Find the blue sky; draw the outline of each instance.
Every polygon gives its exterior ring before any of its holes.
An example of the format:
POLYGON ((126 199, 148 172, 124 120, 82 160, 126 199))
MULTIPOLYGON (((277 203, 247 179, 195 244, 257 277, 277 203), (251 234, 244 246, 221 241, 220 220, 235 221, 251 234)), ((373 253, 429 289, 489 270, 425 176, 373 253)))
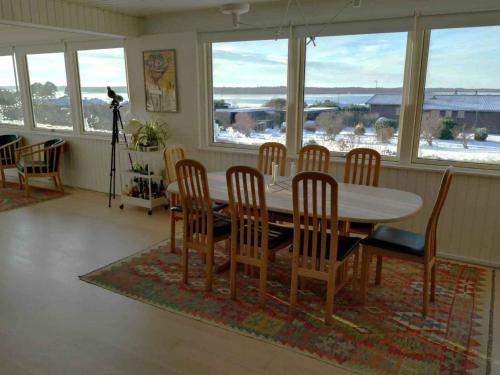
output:
MULTIPOLYGON (((403 79, 407 33, 390 33, 386 34, 358 35, 316 38, 316 48, 310 43, 307 49, 306 86, 329 87, 343 87, 347 86, 374 87, 377 80, 379 87, 402 87, 403 79)), ((436 30, 432 32, 428 70, 427 87, 500 88, 500 26, 436 30)), ((213 79, 215 87, 232 86, 271 86, 286 85, 287 44, 286 40, 270 41, 217 43, 213 45, 213 79)))

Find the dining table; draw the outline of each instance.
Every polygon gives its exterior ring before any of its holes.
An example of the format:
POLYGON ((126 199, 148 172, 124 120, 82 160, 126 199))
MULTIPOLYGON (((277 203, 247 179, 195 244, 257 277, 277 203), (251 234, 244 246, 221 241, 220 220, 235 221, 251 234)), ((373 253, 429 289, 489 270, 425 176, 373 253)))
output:
MULTIPOLYGON (((344 183, 338 183, 338 219, 344 221, 374 224, 388 223, 401 221, 415 215, 422 208, 423 202, 421 197, 415 193, 388 188, 344 183)), ((279 177, 277 181, 272 181, 271 175, 264 175, 265 185, 265 196, 267 208, 270 212, 286 214, 293 214, 292 181, 291 177, 279 177)), ((213 201, 224 203, 229 203, 228 192, 226 178, 226 172, 218 171, 208 173, 207 178, 210 195, 213 201)), ((178 182, 171 182, 167 187, 168 192, 174 194, 180 194, 178 182)), ((339 273, 338 283, 344 285, 348 282, 346 269, 339 273)), ((229 267, 229 259, 222 264, 216 267, 215 273, 225 272, 229 267)), ((327 198, 326 206, 330 204, 327 198)), ((329 207, 326 207, 326 212, 329 212, 329 207)))

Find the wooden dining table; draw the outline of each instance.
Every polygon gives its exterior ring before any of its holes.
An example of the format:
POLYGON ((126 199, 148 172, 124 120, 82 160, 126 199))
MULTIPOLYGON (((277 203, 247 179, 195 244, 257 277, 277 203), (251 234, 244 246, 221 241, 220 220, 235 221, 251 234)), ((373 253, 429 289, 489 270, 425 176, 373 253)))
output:
MULTIPOLYGON (((338 183, 338 212, 339 220, 375 224, 401 221, 414 215, 421 209, 423 203, 421 197, 413 193, 399 190, 385 188, 351 184, 338 183)), ((269 211, 289 214, 293 213, 291 180, 282 176, 276 185, 271 185, 271 176, 264 176, 266 185, 266 203, 269 211)), ((228 195, 225 172, 210 172, 207 176, 210 194, 213 201, 228 203, 228 195)), ((175 182, 168 185, 167 192, 179 194, 179 185, 175 182)))

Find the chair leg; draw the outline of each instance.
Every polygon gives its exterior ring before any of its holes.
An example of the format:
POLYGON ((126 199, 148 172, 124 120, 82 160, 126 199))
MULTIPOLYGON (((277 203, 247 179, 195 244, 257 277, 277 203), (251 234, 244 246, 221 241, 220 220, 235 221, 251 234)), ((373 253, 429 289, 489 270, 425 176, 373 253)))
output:
POLYGON ((355 296, 358 289, 358 285, 359 281, 358 277, 359 267, 359 255, 360 257, 359 250, 355 253, 354 257, 353 270, 352 283, 352 287, 353 295, 355 296))
POLYGON ((182 257, 182 261, 183 279, 183 283, 186 284, 188 283, 188 266, 189 250, 186 244, 186 239, 184 238, 183 244, 182 257))
POLYGON ((56 185, 58 185, 61 192, 62 193, 64 194, 64 186, 62 180, 62 178, 60 174, 57 175, 57 180, 58 184, 56 185))
POLYGON ((363 250, 362 255, 362 260, 361 281, 361 288, 360 293, 361 303, 364 304, 366 303, 367 292, 369 277, 369 265, 371 256, 365 251, 367 250, 363 250))
POLYGON ((19 185, 19 189, 22 190, 23 190, 23 176, 19 173, 18 172, 19 185))
POLYGON ((430 270, 428 266, 429 265, 424 265, 424 270, 423 291, 423 316, 426 317, 428 312, 429 295, 430 277, 430 270))
POLYGON ((435 298, 436 280, 436 275, 437 269, 436 271, 437 265, 435 262, 432 267, 431 274, 431 285, 430 300, 431 302, 435 302, 435 298))
POLYGON ((58 182, 56 176, 54 176, 52 177, 53 181, 53 182, 56 188, 58 188, 58 182))
POLYGON ((206 275, 206 289, 207 293, 212 291, 213 279, 213 267, 214 247, 214 243, 210 243, 212 244, 208 244, 208 251, 205 253, 206 257, 207 268, 206 275))
POLYGON ((263 309, 265 306, 266 299, 267 269, 267 260, 263 262, 263 263, 259 268, 259 304, 263 309))
POLYGON ((382 269, 383 261, 382 256, 377 256, 376 267, 376 274, 375 285, 379 285, 381 284, 382 276, 382 269))
POLYGON ((6 186, 6 182, 5 173, 3 169, 0 169, 2 181, 2 187, 5 188, 6 186))
POLYGON ((237 268, 236 255, 236 251, 232 249, 231 248, 230 267, 230 298, 234 300, 236 299, 236 276, 237 268))
POLYGON ((27 197, 30 197, 30 189, 29 182, 27 177, 24 178, 25 182, 24 180, 25 186, 25 193, 27 197))
POLYGON ((290 298, 290 305, 289 310, 290 314, 294 314, 296 308, 297 302, 298 288, 299 280, 297 268, 295 265, 292 265, 291 281, 290 298))
POLYGON ((327 283, 327 291, 325 311, 325 324, 327 325, 331 325, 333 321, 332 317, 333 311, 334 298, 335 290, 336 270, 330 270, 329 275, 329 277, 327 283))
POLYGON ((176 240, 176 234, 175 232, 176 228, 175 221, 176 223, 175 213, 171 211, 171 215, 170 220, 171 218, 170 227, 170 252, 173 253, 175 252, 175 247, 176 243, 175 238, 176 240))

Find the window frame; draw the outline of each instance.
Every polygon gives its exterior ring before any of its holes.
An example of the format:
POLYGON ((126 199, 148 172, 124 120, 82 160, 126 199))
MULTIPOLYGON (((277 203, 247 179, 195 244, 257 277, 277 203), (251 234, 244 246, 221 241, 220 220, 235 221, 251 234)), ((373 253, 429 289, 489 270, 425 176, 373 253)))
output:
POLYGON ((0 57, 8 56, 11 57, 13 66, 15 80, 17 89, 20 97, 21 107, 23 115, 23 119, 22 124, 17 125, 8 123, 0 122, 0 129, 19 130, 23 130, 26 126, 26 120, 25 116, 23 95, 22 88, 18 66, 18 58, 13 47, 8 49, 0 49, 0 57))

